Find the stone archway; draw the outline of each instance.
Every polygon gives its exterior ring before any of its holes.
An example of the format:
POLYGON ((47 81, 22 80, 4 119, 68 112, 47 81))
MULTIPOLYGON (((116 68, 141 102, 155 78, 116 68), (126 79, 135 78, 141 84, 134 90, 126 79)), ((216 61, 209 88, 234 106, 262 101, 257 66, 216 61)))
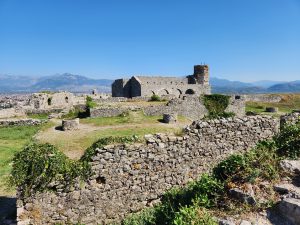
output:
POLYGON ((185 93, 186 94, 190 95, 194 95, 195 93, 196 92, 192 89, 187 89, 185 93))
POLYGON ((150 90, 152 91, 150 91, 150 96, 156 95, 155 91, 150 90))
POLYGON ((179 98, 182 94, 182 90, 178 89, 177 89, 175 90, 174 91, 174 95, 179 98))
POLYGON ((159 91, 159 95, 161 96, 165 95, 169 95, 170 93, 167 89, 163 89, 159 91))

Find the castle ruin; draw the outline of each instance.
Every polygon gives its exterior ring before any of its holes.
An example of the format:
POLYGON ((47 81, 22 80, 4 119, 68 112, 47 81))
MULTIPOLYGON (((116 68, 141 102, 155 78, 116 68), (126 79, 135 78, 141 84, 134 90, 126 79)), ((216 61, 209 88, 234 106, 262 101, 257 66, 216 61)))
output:
POLYGON ((134 76, 129 79, 116 79, 112 85, 112 97, 125 97, 129 98, 136 97, 150 97, 155 94, 160 96, 169 95, 173 95, 179 97, 182 95, 190 95, 211 94, 211 89, 209 83, 209 69, 208 65, 194 65, 194 75, 189 75, 183 78, 175 77, 166 77, 134 76))

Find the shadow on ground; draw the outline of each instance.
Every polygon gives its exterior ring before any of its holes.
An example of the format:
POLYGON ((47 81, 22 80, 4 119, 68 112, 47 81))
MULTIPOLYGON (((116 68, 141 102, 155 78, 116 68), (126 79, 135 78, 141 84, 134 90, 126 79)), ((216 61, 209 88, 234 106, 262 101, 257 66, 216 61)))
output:
POLYGON ((17 224, 16 221, 16 199, 17 198, 13 197, 0 196, 0 224, 3 225, 10 225, 17 224))

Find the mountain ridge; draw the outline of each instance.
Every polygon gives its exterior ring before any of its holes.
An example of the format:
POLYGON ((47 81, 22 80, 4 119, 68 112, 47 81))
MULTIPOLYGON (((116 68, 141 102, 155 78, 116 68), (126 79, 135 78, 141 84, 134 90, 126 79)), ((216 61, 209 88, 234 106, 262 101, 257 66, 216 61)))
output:
MULTIPOLYGON (((61 74, 57 74, 48 76, 38 77, 24 76, 0 75, 0 93, 27 93, 43 91, 47 90, 52 91, 67 91, 83 93, 84 92, 89 92, 93 89, 97 89, 100 92, 107 93, 111 92, 111 85, 114 80, 108 79, 97 79, 91 78, 81 75, 77 75, 69 73, 65 73, 61 74)), ((252 82, 233 81, 221 78, 211 77, 210 82, 213 93, 236 94, 268 93, 293 92, 300 92, 300 80, 288 82, 280 81, 264 80, 252 82)))

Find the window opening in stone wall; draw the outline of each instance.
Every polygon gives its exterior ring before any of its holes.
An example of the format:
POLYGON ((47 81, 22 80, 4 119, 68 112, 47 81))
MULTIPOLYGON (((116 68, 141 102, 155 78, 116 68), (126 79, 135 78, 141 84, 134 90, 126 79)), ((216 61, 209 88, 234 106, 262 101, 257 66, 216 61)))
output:
POLYGON ((186 90, 185 94, 187 94, 191 95, 195 94, 195 91, 191 89, 187 89, 189 90, 186 90))
POLYGON ((52 105, 52 98, 48 98, 47 102, 49 106, 52 105))

